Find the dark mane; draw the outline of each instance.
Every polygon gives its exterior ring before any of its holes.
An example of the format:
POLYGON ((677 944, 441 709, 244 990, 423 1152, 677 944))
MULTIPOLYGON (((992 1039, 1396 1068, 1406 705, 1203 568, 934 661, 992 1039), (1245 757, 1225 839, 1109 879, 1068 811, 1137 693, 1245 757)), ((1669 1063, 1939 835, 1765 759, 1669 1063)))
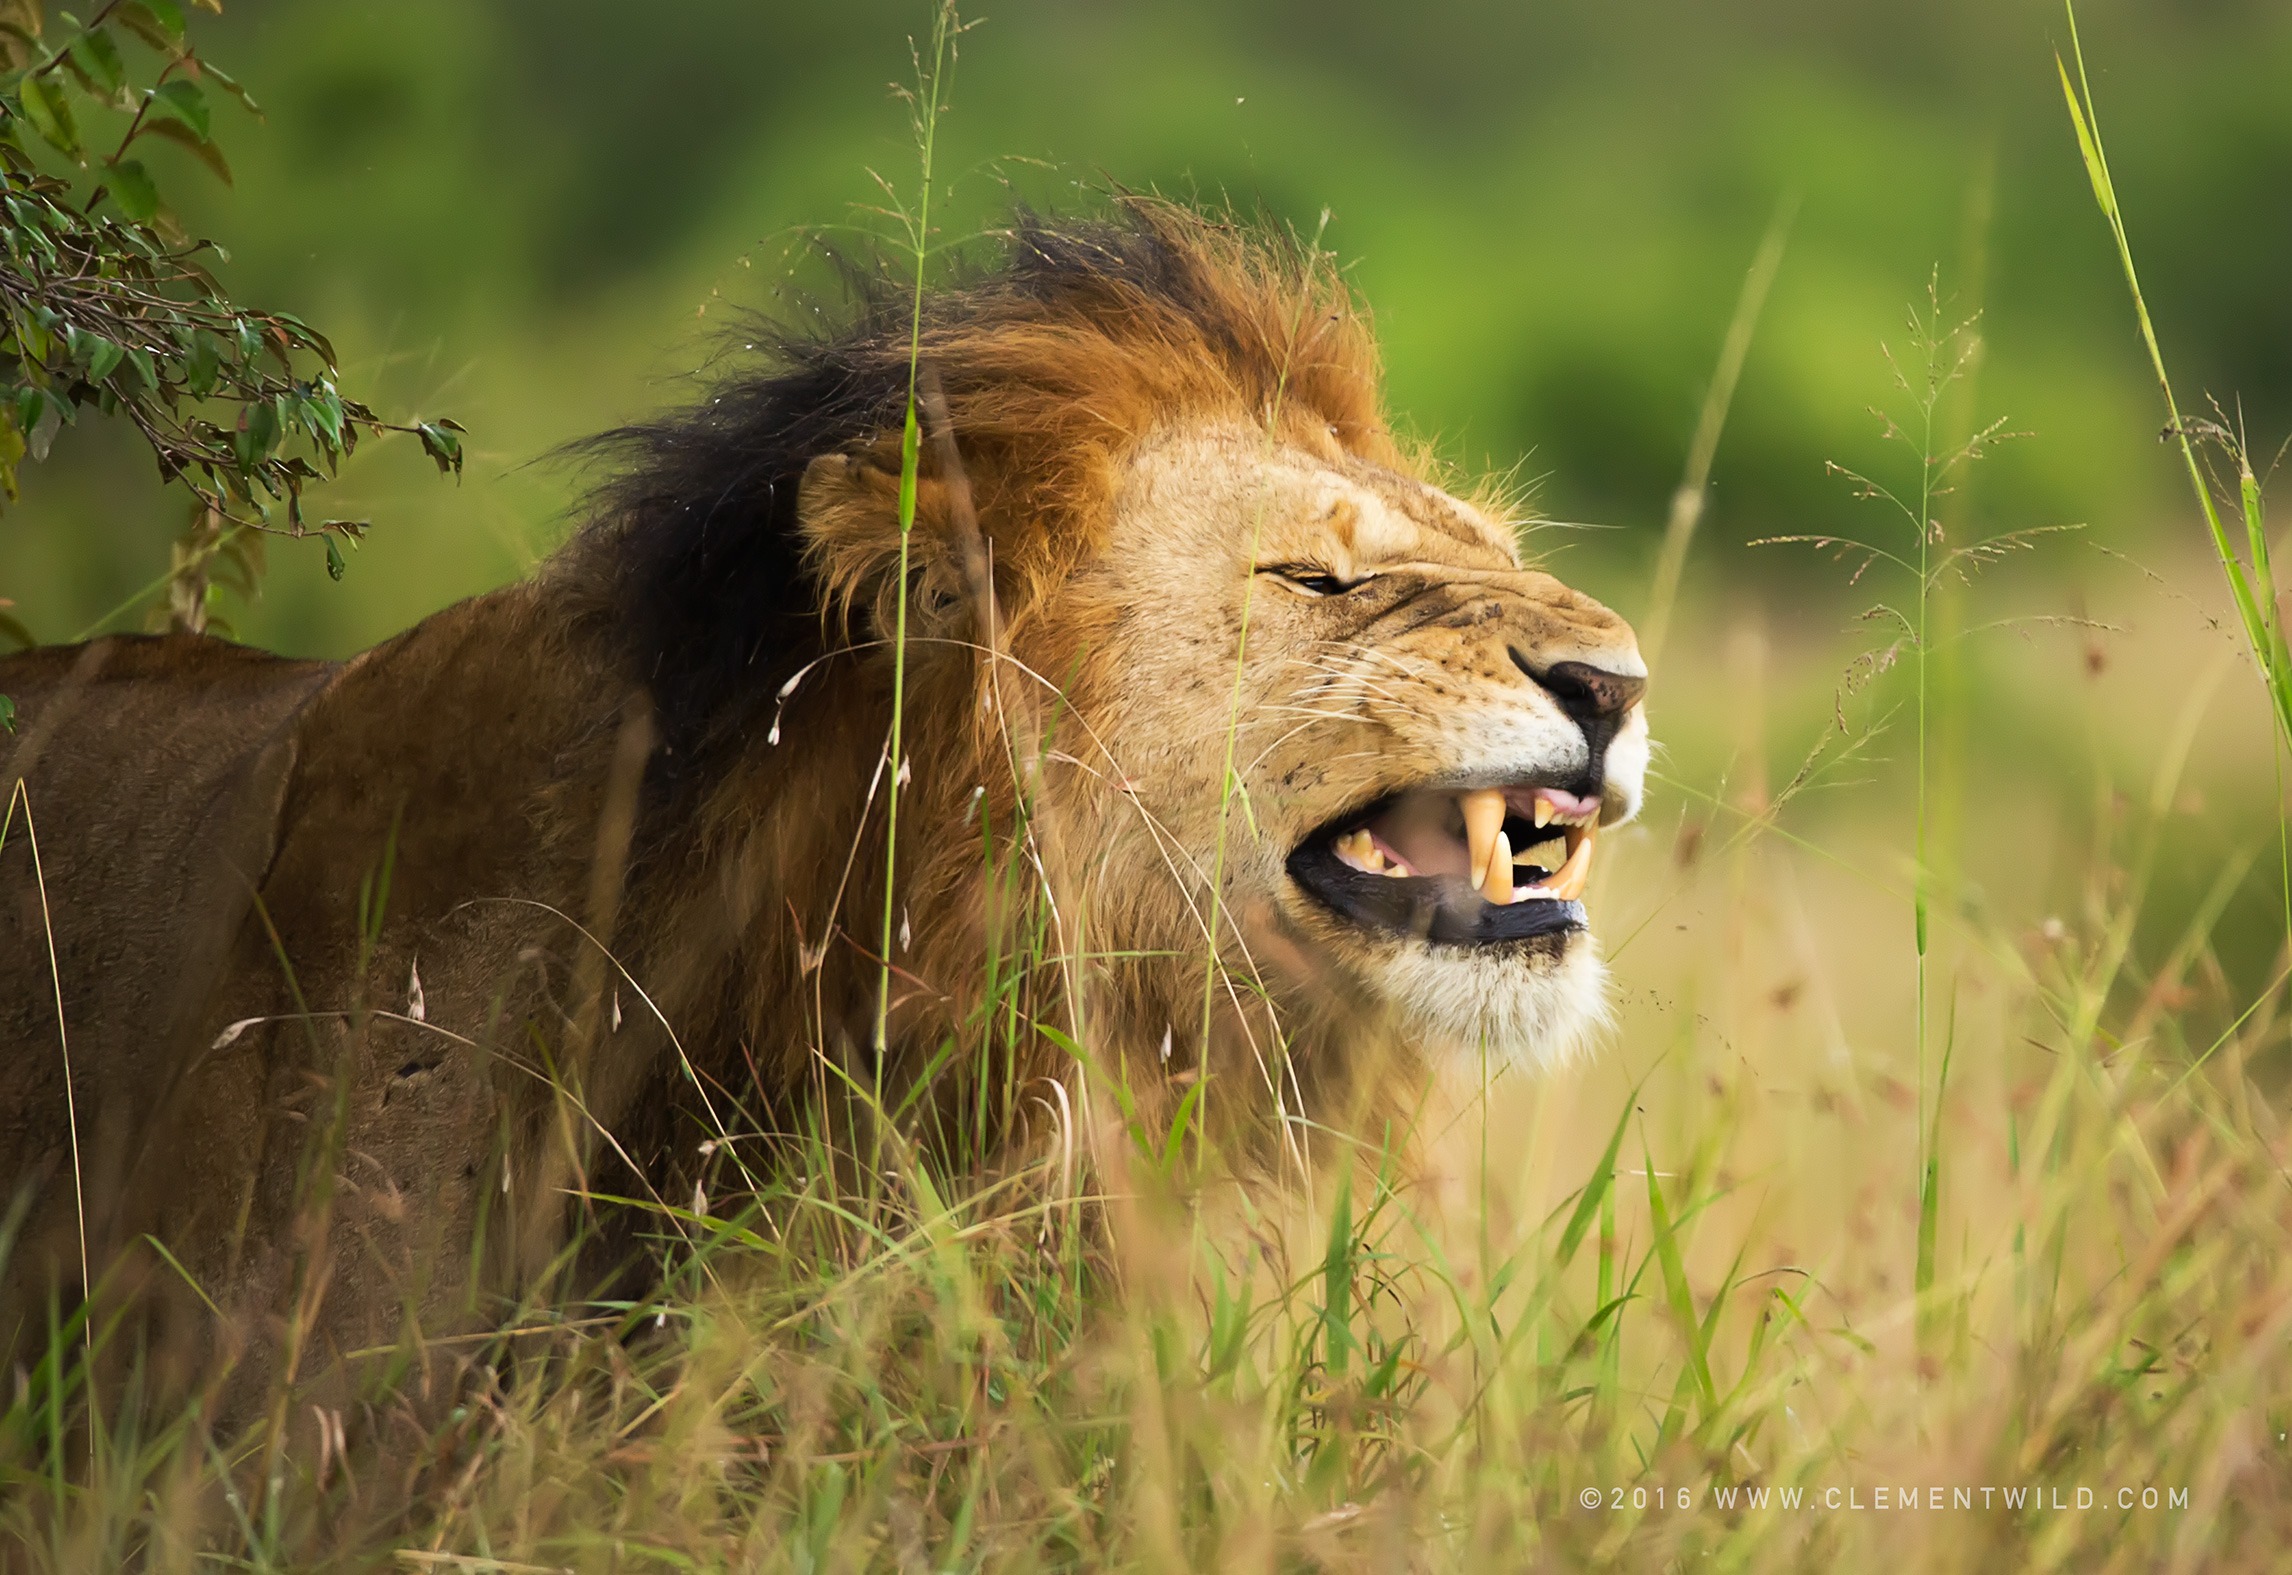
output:
MULTIPOLYGON (((921 352, 945 386, 955 437, 1001 567, 1027 557, 1011 533, 1077 528, 1105 454, 1182 408, 1214 403, 1248 415, 1290 399, 1356 446, 1381 444, 1371 341, 1343 286, 1287 236, 1212 220, 1163 201, 1123 198, 1106 217, 1062 221, 1022 212, 993 257, 924 296, 921 352)), ((798 486, 814 457, 896 445, 910 388, 912 297, 887 267, 847 267, 852 303, 842 320, 757 326, 740 334, 747 354, 687 409, 596 436, 578 450, 617 472, 591 494, 592 522, 567 550, 653 699, 668 776, 685 774, 762 724, 785 677, 826 648, 831 588, 859 604, 870 564, 827 563, 797 526, 798 486)))

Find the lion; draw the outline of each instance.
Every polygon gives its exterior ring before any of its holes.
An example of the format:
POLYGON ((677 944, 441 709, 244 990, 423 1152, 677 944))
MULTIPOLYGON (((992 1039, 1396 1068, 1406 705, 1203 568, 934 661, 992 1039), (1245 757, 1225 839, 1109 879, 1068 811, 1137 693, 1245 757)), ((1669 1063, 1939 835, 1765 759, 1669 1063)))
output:
POLYGON ((1197 1127, 1244 1150, 1362 1115, 1441 1057, 1473 1054, 1547 1067, 1570 1055, 1602 1015, 1602 969, 1582 901, 1600 836, 1637 811, 1648 752, 1644 666, 1622 618, 1525 562, 1507 509, 1445 489, 1385 423, 1371 326, 1346 285, 1295 243, 1159 201, 1121 199, 1095 219, 1020 219, 1000 260, 922 302, 864 284, 844 321, 776 338, 690 409, 597 440, 608 472, 585 523, 530 578, 453 606, 345 663, 284 659, 200 635, 120 636, 0 662, 19 720, 8 769, 0 1166, 14 1239, 0 1314, 19 1346, 82 1295, 136 1294, 276 1377, 476 1323, 553 1282, 575 1241, 631 1244, 607 1196, 698 1208, 770 1159, 754 1135, 891 1122, 949 1162, 985 1165, 1113 1085, 1135 1110, 1167 1113, 1191 1089, 1197 1127))

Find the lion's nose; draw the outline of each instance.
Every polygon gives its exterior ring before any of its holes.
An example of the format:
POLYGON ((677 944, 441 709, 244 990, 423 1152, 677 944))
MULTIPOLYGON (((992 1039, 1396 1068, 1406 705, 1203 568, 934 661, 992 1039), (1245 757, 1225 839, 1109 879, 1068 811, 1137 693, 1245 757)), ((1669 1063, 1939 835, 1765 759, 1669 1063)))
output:
POLYGON ((1613 672, 1583 662, 1565 661, 1538 670, 1518 648, 1509 648, 1510 657, 1525 675, 1545 689, 1568 715, 1589 733, 1596 728, 1610 727, 1644 695, 1646 678, 1613 672))

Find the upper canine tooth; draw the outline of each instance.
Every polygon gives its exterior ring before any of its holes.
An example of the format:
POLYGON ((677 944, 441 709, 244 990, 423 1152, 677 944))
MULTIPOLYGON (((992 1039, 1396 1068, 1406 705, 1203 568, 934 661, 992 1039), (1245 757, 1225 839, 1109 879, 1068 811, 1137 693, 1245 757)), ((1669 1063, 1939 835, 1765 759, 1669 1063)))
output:
POLYGON ((1467 835, 1469 866, 1472 884, 1477 888, 1483 888, 1491 878, 1489 868, 1501 831, 1506 812, 1505 796, 1498 789, 1481 789, 1460 794, 1458 800, 1467 835))
POLYGON ((1493 853, 1482 889, 1483 894, 1491 903, 1506 904, 1512 902, 1514 890, 1512 854, 1506 834, 1500 830, 1496 833, 1493 853))

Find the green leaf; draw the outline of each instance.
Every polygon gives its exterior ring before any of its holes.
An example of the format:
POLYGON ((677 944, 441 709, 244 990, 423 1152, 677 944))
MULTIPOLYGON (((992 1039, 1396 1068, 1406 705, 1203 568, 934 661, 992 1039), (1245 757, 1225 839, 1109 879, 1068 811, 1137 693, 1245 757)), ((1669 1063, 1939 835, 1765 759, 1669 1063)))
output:
POLYGON ((333 534, 322 536, 326 557, 326 568, 330 578, 338 582, 343 579, 346 571, 346 562, 333 534))
POLYGON ((159 197, 155 182, 142 162, 135 159, 119 159, 111 163, 106 184, 114 203, 126 217, 138 223, 148 223, 156 217, 159 206, 159 197))
POLYGON ((0 727, 12 735, 16 730, 17 722, 17 710, 12 698, 5 695, 0 695, 0 727))
POLYGON ((44 139, 61 152, 76 157, 80 150, 78 131, 69 104, 61 88, 49 76, 26 77, 21 85, 20 100, 25 116, 44 139))
POLYGON ((80 334, 74 348, 86 369, 90 382, 101 382, 117 367, 124 353, 122 346, 94 334, 80 334))
POLYGON ((293 342, 285 331, 274 321, 264 321, 262 325, 262 343, 282 372, 291 377, 295 370, 292 357, 293 342))
POLYGON ((155 48, 170 54, 179 51, 184 37, 184 21, 180 9, 170 0, 132 0, 115 13, 118 19, 155 48))
POLYGON ((171 117, 145 120, 137 136, 158 135, 186 147, 205 164, 226 185, 233 185, 233 178, 227 162, 218 146, 197 134, 191 126, 171 117))
POLYGON ((211 114, 204 92, 197 83, 185 78, 177 78, 162 84, 152 91, 152 99, 156 107, 177 116, 194 130, 201 141, 207 141, 211 135, 211 114))
POLYGON ((108 100, 116 96, 125 82, 124 65, 116 44, 108 32, 99 28, 84 35, 70 47, 67 63, 93 96, 108 100))
POLYGON ((463 453, 459 435, 465 429, 449 419, 436 422, 417 422, 416 432, 426 452, 438 466, 441 475, 451 473, 458 476, 462 470, 463 453))
POLYGON ((247 405, 242 411, 239 426, 233 438, 234 454, 242 471, 252 473, 273 452, 281 436, 280 416, 276 406, 267 400, 247 405))
POLYGON ((223 347, 213 335, 202 330, 194 332, 182 358, 185 385, 194 398, 204 399, 212 394, 218 383, 223 347))
POLYGON ((11 502, 18 496, 17 467, 26 450, 24 436, 15 419, 15 404, 11 402, 0 408, 0 489, 11 502))
POLYGON ((204 78, 211 80, 239 102, 244 109, 258 118, 262 118, 262 112, 258 104, 234 78, 220 68, 203 59, 199 63, 200 70, 204 78))
POLYGON ((12 326, 19 345, 19 353, 24 360, 43 363, 47 362, 52 349, 49 326, 40 320, 36 309, 30 322, 18 321, 12 326))
POLYGON ((45 461, 59 428, 73 415, 69 403, 49 390, 33 388, 26 391, 30 396, 27 420, 27 404, 20 398, 18 410, 19 423, 27 434, 29 452, 35 461, 45 461))
POLYGON ((167 54, 176 53, 177 41, 169 38, 165 32, 141 5, 127 4, 114 13, 114 18, 154 49, 167 54))
POLYGON ((332 368, 337 365, 337 358, 330 341, 322 334, 298 317, 286 312, 275 312, 270 315, 274 324, 283 328, 294 342, 314 351, 332 368))
POLYGON ((338 393, 330 383, 320 383, 313 391, 305 406, 315 435, 320 436, 329 447, 340 448, 343 424, 342 402, 338 393))

